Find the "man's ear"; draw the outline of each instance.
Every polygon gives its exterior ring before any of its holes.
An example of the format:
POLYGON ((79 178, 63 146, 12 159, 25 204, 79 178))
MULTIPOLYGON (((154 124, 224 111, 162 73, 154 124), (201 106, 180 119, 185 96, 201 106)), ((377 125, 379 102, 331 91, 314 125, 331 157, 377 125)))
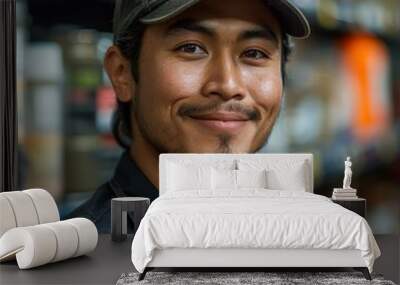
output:
POLYGON ((133 99, 135 91, 136 84, 133 78, 131 71, 131 66, 129 60, 125 57, 123 55, 120 50, 117 46, 113 45, 114 46, 109 47, 106 53, 104 60, 104 67, 110 79, 115 92, 118 99, 123 102, 127 102, 133 99))

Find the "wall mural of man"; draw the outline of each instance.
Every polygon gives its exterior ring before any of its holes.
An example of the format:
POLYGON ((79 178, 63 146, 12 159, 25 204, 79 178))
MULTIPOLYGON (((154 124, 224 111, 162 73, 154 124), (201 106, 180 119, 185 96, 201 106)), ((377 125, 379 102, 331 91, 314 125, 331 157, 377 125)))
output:
MULTIPOLYGON (((158 157, 160 153, 255 153, 266 143, 279 114, 282 102, 286 63, 291 49, 289 37, 306 38, 310 32, 309 24, 300 10, 287 0, 231 0, 227 1, 197 0, 117 0, 114 13, 114 45, 109 48, 104 59, 104 66, 115 90, 118 102, 113 131, 118 142, 126 149, 119 162, 113 178, 99 188, 91 198, 68 217, 83 216, 94 221, 100 232, 110 232, 110 199, 114 197, 127 196, 149 197, 153 201, 158 195, 158 157)), ((128 227, 133 228, 130 220, 128 227)))

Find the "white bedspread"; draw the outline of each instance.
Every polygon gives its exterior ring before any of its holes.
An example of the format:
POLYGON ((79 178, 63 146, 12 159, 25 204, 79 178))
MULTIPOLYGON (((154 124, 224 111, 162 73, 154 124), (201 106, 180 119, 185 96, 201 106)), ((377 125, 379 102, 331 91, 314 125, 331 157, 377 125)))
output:
POLYGON ((152 258, 154 249, 177 248, 253 248, 352 249, 359 249, 367 267, 372 272, 374 260, 380 256, 380 252, 369 226, 364 218, 334 203, 324 196, 298 191, 288 191, 249 189, 239 191, 222 193, 217 197, 196 191, 174 192, 165 194, 153 201, 139 227, 132 244, 132 261, 136 269, 141 273, 152 258))

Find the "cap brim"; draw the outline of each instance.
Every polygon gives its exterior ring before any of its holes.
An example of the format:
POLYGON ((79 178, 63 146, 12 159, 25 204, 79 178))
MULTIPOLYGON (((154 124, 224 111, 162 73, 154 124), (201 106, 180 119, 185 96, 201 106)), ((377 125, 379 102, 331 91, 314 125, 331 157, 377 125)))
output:
POLYGON ((141 22, 147 24, 152 24, 162 22, 172 18, 177 15, 181 13, 190 7, 201 1, 199 0, 169 0, 159 5, 151 12, 140 19, 141 22))
POLYGON ((309 23, 307 19, 300 9, 299 9, 293 4, 288 0, 278 0, 280 1, 273 0, 266 3, 274 8, 279 12, 279 16, 281 21, 281 23, 285 30, 287 34, 297 38, 307 38, 311 33, 311 29, 309 23))
MULTIPOLYGON (((286 33, 291 36, 297 38, 307 38, 311 32, 310 26, 304 14, 293 4, 288 0, 269 0, 265 1, 267 5, 272 7, 278 14, 279 19, 286 33)), ((159 5, 152 11, 141 18, 140 21, 145 24, 153 24, 162 22, 168 20, 181 13, 190 7, 202 0, 169 0, 159 5)))

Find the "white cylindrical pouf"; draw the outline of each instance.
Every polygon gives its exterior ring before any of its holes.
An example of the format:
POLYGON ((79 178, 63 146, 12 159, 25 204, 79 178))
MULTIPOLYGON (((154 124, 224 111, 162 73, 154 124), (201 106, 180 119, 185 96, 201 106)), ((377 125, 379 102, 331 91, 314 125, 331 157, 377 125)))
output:
POLYGON ((39 224, 55 222, 60 220, 59 213, 57 206, 53 198, 50 193, 45 190, 41 189, 29 189, 27 190, 21 191, 29 195, 34 203, 39 220, 39 224))
POLYGON ((32 226, 11 228, 0 239, 0 261, 8 261, 16 258, 20 269, 26 269, 46 264, 47 263, 55 262, 85 254, 95 249, 98 239, 98 235, 96 227, 90 220, 83 218, 77 218, 68 220, 32 226))
POLYGON ((85 254, 95 249, 97 245, 98 239, 98 234, 97 229, 93 222, 87 219, 83 218, 74 218, 64 221, 71 224, 77 230, 79 240, 78 244, 78 248, 74 256, 75 257, 85 254))
POLYGON ((78 234, 74 228, 71 224, 64 221, 51 223, 40 225, 46 227, 52 230, 56 236, 57 242, 57 248, 55 256, 51 262, 55 262, 73 257, 76 252, 78 248, 78 240, 79 242, 78 234))
POLYGON ((20 191, 12 191, 10 192, 6 192, 0 193, 1 196, 5 197, 9 201, 14 213, 17 227, 31 226, 39 223, 38 216, 37 212, 32 200, 29 195, 20 191))
POLYGON ((16 221, 14 213, 10 203, 7 198, 6 198, 1 195, 0 196, 0 238, 6 232, 10 229, 14 228, 18 225, 16 225, 16 221))
POLYGON ((37 226, 20 227, 12 229, 6 232, 0 240, 0 255, 8 251, 8 252, 12 254, 16 251, 16 257, 18 265, 20 269, 26 269, 42 265, 51 262, 56 253, 57 245, 56 237, 53 231, 50 229, 41 225, 35 225, 37 226))

